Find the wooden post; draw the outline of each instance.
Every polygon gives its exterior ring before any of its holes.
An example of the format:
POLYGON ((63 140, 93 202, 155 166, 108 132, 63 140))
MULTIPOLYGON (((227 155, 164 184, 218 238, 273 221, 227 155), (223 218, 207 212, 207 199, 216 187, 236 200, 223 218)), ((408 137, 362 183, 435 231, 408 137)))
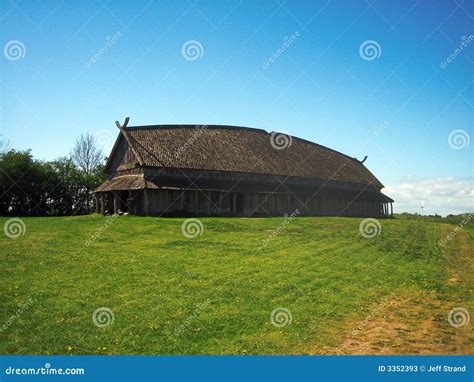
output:
POLYGON ((105 196, 103 192, 101 192, 100 195, 100 211, 102 215, 105 215, 105 196))
POLYGON ((393 204, 391 201, 390 206, 391 213, 390 211, 390 217, 393 217, 393 204))
POLYGON ((208 215, 211 215, 212 200, 212 196, 210 191, 206 191, 208 202, 208 207, 207 211, 208 215))
POLYGON ((182 193, 180 195, 180 210, 183 211, 184 211, 184 202, 185 192, 187 191, 182 191, 182 193))
POLYGON ((127 193, 127 198, 126 202, 127 212, 130 214, 135 214, 134 210, 134 206, 133 195, 131 190, 130 189, 127 193))
MULTIPOLYGON (((172 191, 168 189, 166 189, 165 191, 164 189, 164 194, 165 210, 171 211, 170 208, 170 194, 172 191)), ((148 197, 147 199, 147 204, 148 202, 148 197)))
POLYGON ((117 214, 119 209, 119 199, 116 192, 113 192, 113 208, 114 214, 117 214))
POLYGON ((101 213, 100 212, 100 206, 99 195, 96 191, 95 196, 95 207, 96 207, 95 209, 97 214, 101 213))
MULTIPOLYGON (((144 215, 148 215, 149 211, 148 196, 148 191, 145 187, 145 189, 143 189, 143 211, 144 215)), ((165 193, 167 192, 166 190, 165 193)))

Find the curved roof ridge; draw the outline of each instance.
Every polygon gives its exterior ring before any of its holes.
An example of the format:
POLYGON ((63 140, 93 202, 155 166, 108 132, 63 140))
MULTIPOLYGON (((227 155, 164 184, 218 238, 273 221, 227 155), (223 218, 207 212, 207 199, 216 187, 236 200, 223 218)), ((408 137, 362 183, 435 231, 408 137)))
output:
POLYGON ((256 128, 234 125, 227 125, 205 124, 160 124, 158 125, 147 125, 127 126, 127 130, 155 129, 162 129, 185 128, 194 128, 206 126, 206 128, 215 129, 220 129, 241 130, 247 130, 265 133, 265 134, 269 134, 265 129, 256 128))
POLYGON ((273 130, 269 132, 264 129, 235 125, 229 125, 211 124, 213 125, 205 124, 161 124, 157 125, 147 125, 127 126, 126 129, 129 130, 154 129, 166 129, 189 128, 196 128, 206 126, 206 128, 215 129, 245 130, 259 132, 271 135, 273 132, 284 134, 294 139, 298 140, 330 150, 336 153, 344 156, 348 158, 357 162, 362 162, 355 158, 343 153, 339 151, 309 140, 307 139, 295 136, 283 131, 273 130))
POLYGON ((278 132, 242 126, 190 124, 162 124, 160 125, 127 126, 126 129, 143 159, 146 166, 171 167, 279 175, 324 179, 332 179, 346 182, 373 185, 383 189, 383 184, 358 159, 312 141, 294 136, 284 131, 280 132, 289 136, 292 144, 282 151, 272 147, 270 140, 271 134, 278 132), (197 130, 203 132, 198 134, 197 130))

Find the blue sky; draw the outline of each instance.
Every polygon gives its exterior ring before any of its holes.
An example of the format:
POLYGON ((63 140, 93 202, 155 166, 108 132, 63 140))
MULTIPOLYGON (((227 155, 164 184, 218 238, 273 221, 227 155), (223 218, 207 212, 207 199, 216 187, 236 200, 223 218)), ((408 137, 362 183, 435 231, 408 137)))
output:
MULTIPOLYGON (((419 212, 421 204, 429 214, 474 211, 473 170, 473 142, 467 143, 473 135, 474 2, 470 1, 279 1, 16 1, 1 0, 1 121, 0 132, 14 149, 31 149, 34 156, 41 159, 51 159, 68 154, 73 141, 83 132, 115 137, 118 132, 114 125, 115 120, 131 116, 131 125, 152 124, 229 124, 284 131, 360 158, 368 155, 367 166, 387 187, 385 192, 396 200, 395 209, 419 212), (189 53, 182 47, 191 44, 189 53)), ((104 139, 104 150, 109 151, 113 139, 104 139)))

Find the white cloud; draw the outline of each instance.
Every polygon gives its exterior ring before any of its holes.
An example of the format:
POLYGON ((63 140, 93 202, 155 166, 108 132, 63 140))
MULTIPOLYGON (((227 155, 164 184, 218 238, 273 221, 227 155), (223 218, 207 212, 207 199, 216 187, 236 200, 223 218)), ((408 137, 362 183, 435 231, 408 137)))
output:
POLYGON ((394 213, 409 212, 413 212, 421 213, 424 206, 423 214, 438 214, 443 215, 465 213, 474 211, 474 178, 459 178, 448 177, 444 178, 419 180, 409 178, 406 182, 396 185, 389 185, 382 191, 395 200, 394 209, 394 213))

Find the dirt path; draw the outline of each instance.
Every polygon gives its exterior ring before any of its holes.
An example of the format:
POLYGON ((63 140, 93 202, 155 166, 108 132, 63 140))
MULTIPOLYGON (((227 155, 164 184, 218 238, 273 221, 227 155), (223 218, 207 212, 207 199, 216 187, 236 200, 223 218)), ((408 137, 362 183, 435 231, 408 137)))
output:
MULTIPOLYGON (((416 296, 390 296, 373 309, 369 316, 363 321, 353 324, 348 334, 339 347, 325 349, 316 353, 323 354, 369 354, 384 355, 421 354, 425 355, 448 354, 474 354, 474 333, 472 329, 474 310, 472 291, 474 280, 472 241, 467 233, 463 231, 458 231, 455 237, 448 244, 441 248, 443 256, 447 259, 448 268, 446 281, 447 291, 440 293, 420 294, 416 296), (459 310, 457 315, 451 317, 451 321, 460 325, 459 327, 452 326, 448 319, 451 309, 461 306, 465 311, 459 310)), ((451 225, 441 225, 441 232, 444 238, 455 227, 451 225)))

